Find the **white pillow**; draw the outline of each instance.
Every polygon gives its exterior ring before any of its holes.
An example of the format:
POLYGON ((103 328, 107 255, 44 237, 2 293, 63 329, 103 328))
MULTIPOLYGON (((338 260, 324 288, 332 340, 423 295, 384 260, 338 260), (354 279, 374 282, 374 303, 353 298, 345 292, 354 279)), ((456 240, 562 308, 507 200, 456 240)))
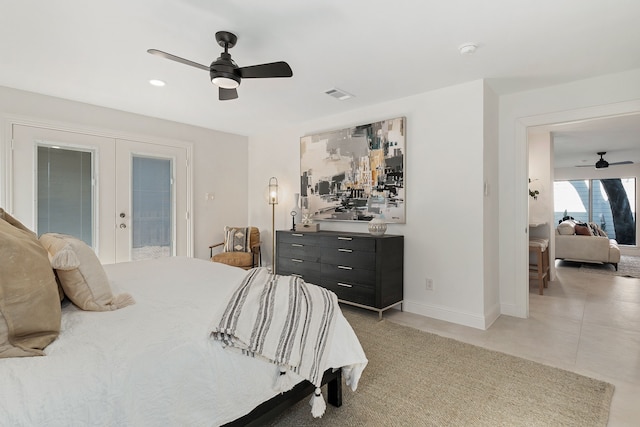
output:
POLYGON ((570 220, 565 220, 558 225, 557 229, 560 235, 571 235, 575 234, 575 222, 570 220))
POLYGON ((48 233, 40 236, 40 241, 49 253, 52 267, 55 269, 65 294, 75 305, 84 310, 93 311, 104 311, 115 310, 135 303, 131 296, 125 293, 114 296, 107 276, 99 260, 92 249, 82 241, 72 236, 53 233, 48 233))

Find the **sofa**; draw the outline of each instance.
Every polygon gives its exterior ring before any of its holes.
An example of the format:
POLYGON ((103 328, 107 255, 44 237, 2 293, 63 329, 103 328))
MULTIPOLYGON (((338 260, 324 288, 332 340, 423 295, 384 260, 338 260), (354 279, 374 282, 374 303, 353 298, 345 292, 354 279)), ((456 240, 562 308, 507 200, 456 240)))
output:
POLYGON ((609 239, 605 232, 595 223, 583 223, 573 220, 562 221, 556 228, 555 239, 555 258, 564 260, 593 263, 611 263, 617 271, 620 258, 620 250, 615 239, 609 239))

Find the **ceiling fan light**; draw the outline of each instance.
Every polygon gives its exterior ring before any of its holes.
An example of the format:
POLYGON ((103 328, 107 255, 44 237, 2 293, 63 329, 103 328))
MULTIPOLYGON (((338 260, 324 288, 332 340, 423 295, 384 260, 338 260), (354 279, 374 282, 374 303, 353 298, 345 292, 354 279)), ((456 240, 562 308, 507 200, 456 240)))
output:
POLYGON ((236 89, 239 85, 239 81, 226 77, 221 76, 217 76, 217 77, 212 78, 212 83, 217 86, 224 89, 236 89))

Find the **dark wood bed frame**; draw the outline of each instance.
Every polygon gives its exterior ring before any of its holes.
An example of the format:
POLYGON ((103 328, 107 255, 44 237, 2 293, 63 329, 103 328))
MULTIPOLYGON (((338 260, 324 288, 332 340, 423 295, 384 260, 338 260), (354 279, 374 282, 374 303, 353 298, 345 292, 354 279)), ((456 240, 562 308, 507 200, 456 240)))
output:
MULTIPOLYGON (((306 380, 297 385, 289 391, 278 395, 254 408, 251 412, 244 416, 224 425, 225 426, 260 426, 273 419, 278 415, 301 400, 313 394, 315 390, 315 386, 306 380)), ((339 408, 342 404, 342 380, 341 369, 329 369, 323 374, 322 385, 327 384, 327 402, 334 406, 339 408)))

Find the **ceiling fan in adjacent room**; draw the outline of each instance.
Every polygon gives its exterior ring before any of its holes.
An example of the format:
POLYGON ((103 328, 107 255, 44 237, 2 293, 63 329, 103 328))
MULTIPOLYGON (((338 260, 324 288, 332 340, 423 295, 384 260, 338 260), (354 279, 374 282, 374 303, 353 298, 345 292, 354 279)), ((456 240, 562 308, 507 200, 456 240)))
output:
MULTIPOLYGON (((614 162, 610 163, 603 158, 603 156, 607 153, 605 152, 599 152, 597 153, 600 157, 600 158, 595 164, 595 168, 598 169, 608 168, 610 166, 629 164, 633 164, 633 162, 632 161, 628 161, 614 162)), ((577 165, 577 167, 594 167, 591 165, 577 165)))
POLYGON ((292 77, 293 73, 289 65, 283 61, 262 64, 244 67, 239 67, 233 60, 227 50, 234 47, 237 41, 237 35, 226 31, 220 31, 215 34, 216 42, 225 49, 216 60, 212 62, 210 66, 203 65, 165 52, 155 49, 148 49, 147 52, 151 54, 169 59, 187 65, 209 71, 211 82, 219 88, 219 100, 226 100, 236 99, 238 97, 237 88, 243 78, 265 78, 292 77))

